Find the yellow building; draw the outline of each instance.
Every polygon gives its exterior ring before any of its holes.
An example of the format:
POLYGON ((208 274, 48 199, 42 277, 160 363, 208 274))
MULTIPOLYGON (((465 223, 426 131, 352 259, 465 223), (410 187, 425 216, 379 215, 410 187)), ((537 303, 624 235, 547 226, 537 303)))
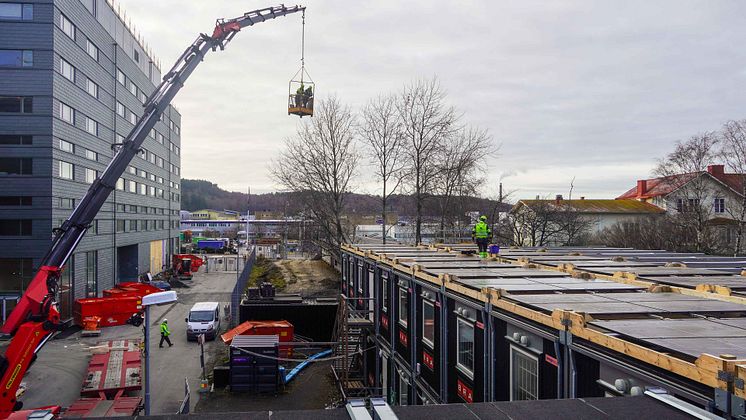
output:
POLYGON ((191 220, 239 220, 239 213, 234 211, 224 210, 222 211, 210 209, 204 209, 191 212, 191 220))

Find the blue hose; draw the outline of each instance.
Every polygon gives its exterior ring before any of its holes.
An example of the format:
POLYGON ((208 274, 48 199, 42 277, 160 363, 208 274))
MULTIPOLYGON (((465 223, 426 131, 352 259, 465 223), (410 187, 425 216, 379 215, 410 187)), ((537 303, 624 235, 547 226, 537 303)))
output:
POLYGON ((306 367, 314 360, 323 357, 332 353, 332 349, 330 349, 315 354, 311 356, 306 360, 302 362, 292 369, 284 378, 284 383, 286 384, 290 382, 298 373, 306 367))

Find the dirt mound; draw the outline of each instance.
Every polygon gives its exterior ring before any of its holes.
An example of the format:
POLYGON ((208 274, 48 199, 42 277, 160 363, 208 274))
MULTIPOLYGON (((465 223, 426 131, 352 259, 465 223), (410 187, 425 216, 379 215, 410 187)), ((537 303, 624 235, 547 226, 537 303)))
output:
POLYGON ((276 261, 275 266, 279 267, 283 274, 287 285, 283 292, 290 293, 299 293, 305 297, 335 296, 338 292, 339 288, 340 274, 330 266, 322 260, 296 259, 276 261))

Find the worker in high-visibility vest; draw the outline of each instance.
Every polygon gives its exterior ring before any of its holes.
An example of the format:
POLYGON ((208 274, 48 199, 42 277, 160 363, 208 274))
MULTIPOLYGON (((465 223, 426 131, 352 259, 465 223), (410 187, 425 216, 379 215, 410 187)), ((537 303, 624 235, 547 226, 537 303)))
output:
POLYGON ((472 238, 476 243, 479 250, 479 254, 481 258, 486 258, 488 254, 487 255, 487 250, 491 237, 491 230, 487 222, 487 217, 483 215, 479 219, 479 223, 476 223, 472 231, 472 238))
POLYGON ((162 324, 161 322, 160 327, 161 339, 159 345, 160 348, 163 348, 163 345, 164 341, 168 343, 169 347, 173 345, 170 340, 169 336, 171 333, 168 327, 167 320, 168 319, 163 319, 162 324))

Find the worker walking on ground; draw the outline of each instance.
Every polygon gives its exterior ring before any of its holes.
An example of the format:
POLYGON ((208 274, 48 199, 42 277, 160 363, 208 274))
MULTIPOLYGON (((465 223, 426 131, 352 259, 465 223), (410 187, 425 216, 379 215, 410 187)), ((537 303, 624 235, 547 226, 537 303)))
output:
POLYGON ((161 322, 160 327, 161 339, 159 345, 160 348, 163 348, 163 344, 165 340, 171 348, 172 344, 169 338, 170 332, 170 331, 167 324, 167 319, 163 319, 162 324, 161 322))
POLYGON ((479 222, 475 224, 472 233, 472 238, 476 243, 479 250, 479 254, 481 258, 487 258, 487 250, 491 237, 491 230, 487 222, 487 217, 483 215, 479 217, 479 222))

